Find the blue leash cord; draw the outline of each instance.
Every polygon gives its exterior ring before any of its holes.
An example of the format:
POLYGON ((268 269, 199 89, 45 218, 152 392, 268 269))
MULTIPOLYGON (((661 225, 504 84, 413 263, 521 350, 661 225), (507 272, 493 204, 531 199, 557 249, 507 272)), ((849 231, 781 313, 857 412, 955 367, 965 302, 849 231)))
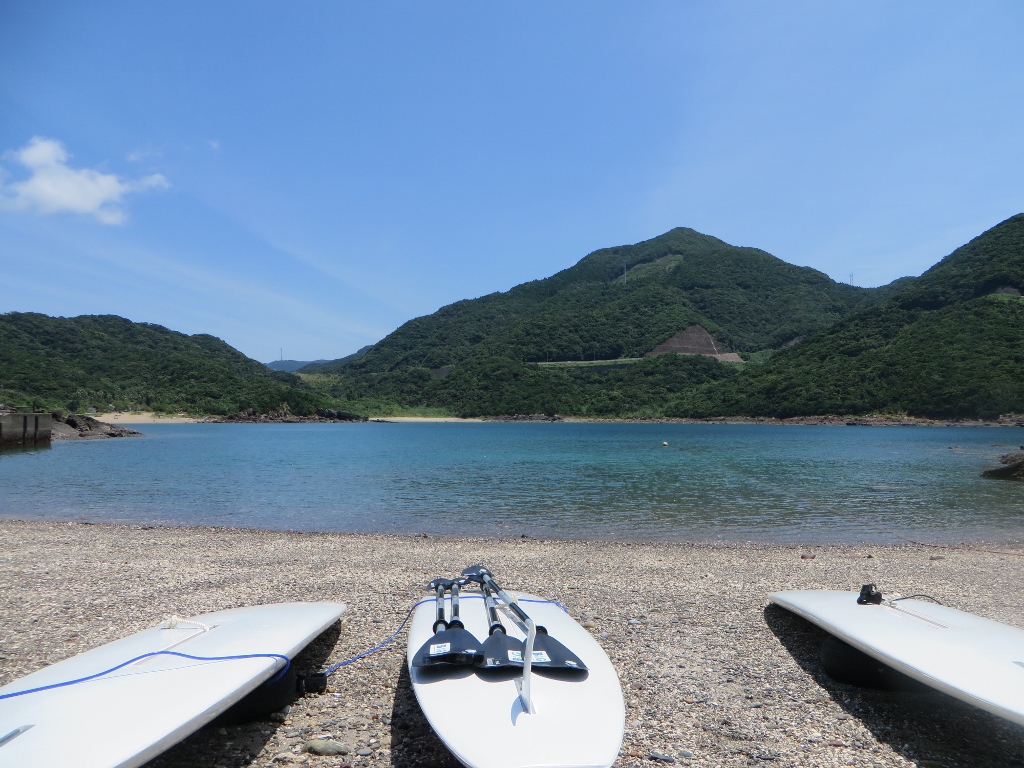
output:
POLYGON ((29 694, 68 686, 96 679, 109 674, 144 659, 161 655, 174 656, 197 661, 220 661, 256 658, 276 658, 284 660, 285 666, 267 682, 274 682, 281 678, 287 671, 290 665, 291 661, 288 657, 280 654, 250 654, 229 656, 211 657, 195 656, 173 651, 157 651, 140 655, 109 669, 85 677, 5 694, 0 694, 0 700, 7 699, 29 694))
MULTIPOLYGON (((82 683, 102 677, 144 659, 161 655, 166 655, 200 661, 221 661, 257 658, 275 658, 284 660, 285 664, 267 683, 277 682, 288 670, 292 661, 288 657, 280 654, 253 654, 207 657, 191 655, 173 651, 155 651, 138 656, 109 669, 80 678, 16 692, 0 694, 0 700, 8 699, 20 696, 82 683)), ((433 603, 435 598, 427 598, 414 604, 409 610, 399 626, 389 637, 375 646, 350 658, 337 663, 321 673, 322 677, 327 677, 342 668, 383 649, 395 640, 405 627, 416 608, 426 603, 433 603)), ((568 609, 559 602, 551 600, 534 600, 524 599, 520 602, 555 604, 568 614, 568 609)), ((478 595, 464 595, 461 599, 483 599, 478 595)))
POLYGON ((349 665, 357 661, 381 650, 395 640, 402 631, 411 617, 416 608, 426 602, 431 602, 432 599, 419 601, 411 607, 395 632, 383 641, 379 643, 375 646, 350 658, 337 663, 326 670, 321 674, 325 677, 329 676, 342 667, 349 665))

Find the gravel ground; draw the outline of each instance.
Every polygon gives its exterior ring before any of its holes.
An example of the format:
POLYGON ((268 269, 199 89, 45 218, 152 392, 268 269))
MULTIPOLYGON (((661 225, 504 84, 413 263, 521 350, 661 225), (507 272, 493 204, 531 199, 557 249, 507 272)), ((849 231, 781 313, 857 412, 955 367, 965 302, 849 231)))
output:
MULTIPOLYGON (((339 535, 194 528, 164 528, 0 521, 0 684, 103 643, 155 625, 168 614, 193 615, 229 607, 295 600, 338 600, 350 604, 344 620, 303 653, 297 666, 309 670, 356 655, 391 634, 430 579, 482 561, 505 586, 558 599, 597 636, 618 669, 627 703, 626 737, 616 766, 692 765, 865 766, 1024 766, 1024 730, 936 692, 881 692, 838 684, 823 674, 817 655, 823 633, 802 620, 767 604, 767 593, 790 588, 855 588, 876 581, 884 592, 929 593, 951 606, 1024 627, 1024 559, 1016 554, 917 547, 793 547, 770 545, 697 545, 339 535)), ((150 768, 265 766, 457 766, 432 733, 413 699, 404 665, 404 636, 383 651, 339 671, 327 694, 302 698, 289 709, 252 724, 206 727, 150 764, 150 768), (347 755, 319 756, 303 749, 315 737, 347 745, 347 755)))

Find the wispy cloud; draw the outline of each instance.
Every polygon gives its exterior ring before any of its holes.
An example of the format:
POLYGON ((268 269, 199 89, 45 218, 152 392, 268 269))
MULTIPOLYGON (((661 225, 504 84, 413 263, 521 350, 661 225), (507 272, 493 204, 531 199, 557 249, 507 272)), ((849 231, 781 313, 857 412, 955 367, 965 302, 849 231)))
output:
POLYGON ((29 170, 29 178, 0 186, 0 205, 9 209, 30 211, 44 215, 65 212, 71 212, 91 216, 103 224, 120 225, 128 219, 122 201, 126 195, 150 189, 168 188, 170 184, 162 174, 154 174, 134 180, 125 180, 116 175, 85 168, 75 169, 68 165, 69 154, 60 141, 36 136, 26 146, 5 155, 29 170))
POLYGON ((215 139, 207 139, 206 144, 214 151, 220 151, 220 141, 215 139))
POLYGON ((126 159, 130 162, 139 162, 154 157, 160 156, 163 153, 159 150, 151 147, 145 147, 131 151, 126 155, 126 159))

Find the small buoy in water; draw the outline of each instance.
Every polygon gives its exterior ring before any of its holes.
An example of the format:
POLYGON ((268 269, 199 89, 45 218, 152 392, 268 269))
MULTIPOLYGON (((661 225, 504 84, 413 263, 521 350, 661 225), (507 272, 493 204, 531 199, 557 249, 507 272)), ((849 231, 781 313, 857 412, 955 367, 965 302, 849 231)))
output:
POLYGON ((669 443, 667 441, 663 441, 662 445, 665 447, 669 446, 669 443))

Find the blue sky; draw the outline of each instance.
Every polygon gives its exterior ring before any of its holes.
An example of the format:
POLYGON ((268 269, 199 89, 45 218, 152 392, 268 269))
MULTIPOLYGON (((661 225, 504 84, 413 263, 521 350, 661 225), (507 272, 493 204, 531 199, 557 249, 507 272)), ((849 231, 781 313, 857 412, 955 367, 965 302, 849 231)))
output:
POLYGON ((864 2, 477 3, 41 2, 0 4, 0 311, 36 311, 56 315, 111 313, 189 333, 212 333, 259 360, 336 358, 376 341, 407 320, 452 303, 553 274, 598 248, 649 239, 675 226, 689 226, 737 245, 749 245, 866 287, 920 272, 964 242, 1024 208, 1024 3, 864 2))

